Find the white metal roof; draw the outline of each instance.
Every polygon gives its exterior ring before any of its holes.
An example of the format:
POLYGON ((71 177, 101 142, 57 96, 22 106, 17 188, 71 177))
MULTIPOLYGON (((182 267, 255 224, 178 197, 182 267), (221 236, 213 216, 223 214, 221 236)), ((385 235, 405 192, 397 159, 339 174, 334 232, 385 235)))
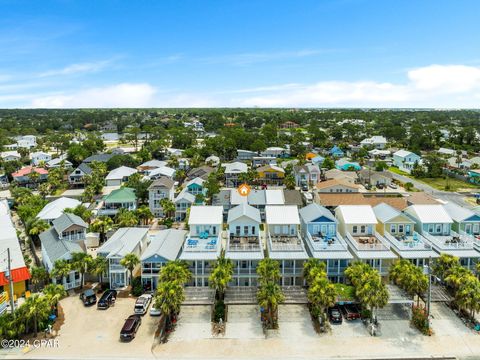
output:
POLYGON ((142 239, 147 235, 148 229, 146 228, 141 228, 127 227, 125 228, 120 228, 113 234, 111 238, 106 241, 97 251, 97 253, 102 254, 106 254, 107 257, 112 257, 117 256, 122 257, 132 252, 142 239))
POLYGON ((285 204, 285 202, 283 190, 268 190, 268 188, 265 192, 266 201, 266 205, 281 205, 285 204))
POLYGON ((188 222, 189 225, 200 225, 204 224, 211 225, 218 225, 222 224, 223 220, 223 206, 192 206, 190 210, 190 214, 188 222))
POLYGON ((300 215, 305 222, 308 223, 321 217, 325 217, 335 222, 336 220, 334 216, 329 210, 322 206, 316 203, 313 203, 299 210, 300 215))
POLYGON ((149 171, 148 176, 151 177, 158 175, 163 175, 169 177, 173 177, 175 173, 175 169, 172 168, 167 166, 162 166, 149 171))
POLYGON ((341 205, 336 208, 335 213, 341 213, 345 224, 377 224, 377 220, 372 208, 370 205, 341 205))
POLYGON ((137 170, 126 166, 122 166, 120 167, 115 169, 109 172, 110 173, 106 176, 106 180, 120 180, 133 174, 137 172, 137 170))
POLYGON ((248 171, 248 167, 247 164, 240 162, 232 162, 234 163, 229 163, 221 165, 225 167, 225 173, 244 173, 248 171))
POLYGON ((406 208, 405 211, 411 214, 423 223, 453 223, 453 221, 443 206, 443 205, 428 204, 426 205, 412 205, 406 208))
POLYGON ((61 197, 49 203, 41 210, 37 216, 37 218, 45 220, 52 220, 56 219, 62 215, 65 209, 70 208, 74 208, 82 203, 75 199, 65 197, 61 197))
POLYGON ((261 222, 260 213, 258 209, 251 206, 245 203, 243 203, 229 210, 228 214, 228 218, 227 222, 229 223, 236 220, 237 219, 244 216, 247 217, 256 222, 259 223, 261 222))
POLYGON ((8 204, 6 200, 0 200, 0 251, 1 256, 0 261, 0 272, 3 272, 7 270, 6 252, 8 247, 10 249, 11 263, 11 268, 14 269, 25 267, 25 264, 16 230, 11 219, 8 204))
POLYGON ((186 236, 187 230, 169 229, 159 231, 152 239, 150 243, 143 254, 142 253, 141 260, 143 261, 153 256, 159 256, 167 260, 175 261, 178 256, 186 236))
POLYGON ((412 153, 411 151, 403 150, 399 150, 392 155, 395 155, 401 157, 405 157, 411 154, 412 153))
POLYGON ((166 163, 168 162, 154 159, 145 162, 140 165, 140 167, 153 167, 157 168, 162 167, 168 164, 166 163))
POLYGON ((461 222, 475 215, 476 215, 473 211, 463 207, 451 202, 449 202, 444 205, 443 206, 451 218, 457 222, 461 222))
POLYGON ((381 203, 372 208, 377 218, 380 222, 384 223, 400 215, 403 215, 400 211, 385 203, 381 203))
POLYGON ((265 207, 266 221, 267 224, 300 224, 298 209, 296 205, 284 205, 280 206, 272 205, 268 205, 265 207))

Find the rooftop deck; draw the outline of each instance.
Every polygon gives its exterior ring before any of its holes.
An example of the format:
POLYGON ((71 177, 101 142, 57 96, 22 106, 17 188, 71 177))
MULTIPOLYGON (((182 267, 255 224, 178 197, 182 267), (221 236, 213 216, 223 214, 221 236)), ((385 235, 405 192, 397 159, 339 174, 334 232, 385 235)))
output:
POLYGON ((439 256, 433 249, 431 244, 421 235, 415 231, 412 235, 406 236, 396 236, 389 233, 385 231, 384 237, 392 246, 395 251, 403 258, 407 259, 434 258, 439 256))
POLYGON ((474 247, 474 241, 473 237, 465 234, 461 234, 451 231, 449 235, 432 235, 428 233, 423 233, 423 236, 435 247, 440 251, 445 250, 445 251, 452 250, 472 250, 474 247))
POLYGON ((316 235, 312 235, 309 231, 306 234, 306 240, 307 246, 312 254, 313 257, 321 259, 351 259, 353 258, 351 254, 348 250, 348 245, 338 232, 334 237, 324 237, 316 235))
POLYGON ((227 242, 227 251, 236 251, 240 252, 251 251, 261 251, 262 247, 261 241, 259 235, 253 236, 244 236, 230 235, 230 236, 227 242))
POLYGON ((388 241, 379 234, 376 231, 373 235, 359 236, 353 236, 349 233, 346 234, 346 239, 351 249, 355 254, 357 258, 364 259, 393 259, 398 257, 390 250, 390 245, 388 241))
POLYGON ((296 251, 303 250, 301 239, 298 235, 273 235, 268 232, 269 243, 272 251, 296 251))

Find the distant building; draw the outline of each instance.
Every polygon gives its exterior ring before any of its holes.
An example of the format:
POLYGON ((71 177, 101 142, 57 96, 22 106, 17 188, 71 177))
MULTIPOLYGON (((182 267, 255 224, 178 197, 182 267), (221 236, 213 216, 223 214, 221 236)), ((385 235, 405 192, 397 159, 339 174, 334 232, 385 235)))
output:
POLYGON ((148 189, 149 193, 149 207, 151 211, 155 217, 160 217, 164 216, 163 210, 161 204, 162 199, 174 200, 174 181, 169 178, 165 177, 161 177, 153 182, 148 189))
POLYGON ((109 186, 120 186, 124 183, 127 182, 129 177, 134 174, 137 173, 137 170, 126 166, 122 166, 120 167, 115 169, 109 172, 105 179, 106 181, 106 185, 109 186))
POLYGON ((393 164, 399 168, 399 169, 408 173, 410 173, 413 169, 415 165, 416 164, 420 164, 422 160, 420 156, 412 152, 405 150, 399 150, 393 154, 393 164))
POLYGON ((387 141, 385 137, 381 136, 373 136, 369 138, 366 138, 360 142, 361 146, 371 146, 377 149, 383 149, 386 147, 387 141))
POLYGON ((52 156, 46 152, 38 151, 30 154, 30 157, 32 165, 36 166, 40 164, 42 162, 46 163, 52 159, 52 156))

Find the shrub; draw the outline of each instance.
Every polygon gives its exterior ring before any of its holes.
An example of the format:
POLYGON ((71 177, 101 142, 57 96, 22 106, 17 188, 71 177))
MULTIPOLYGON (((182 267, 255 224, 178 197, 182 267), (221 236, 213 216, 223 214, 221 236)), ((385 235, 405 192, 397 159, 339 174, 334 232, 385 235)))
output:
POLYGON ((140 277, 134 277, 132 281, 132 288, 131 292, 133 296, 139 296, 143 294, 143 286, 140 277))
POLYGON ((431 331, 429 327, 428 318, 427 313, 424 307, 420 306, 413 306, 412 311, 412 323, 422 334, 427 335, 431 335, 431 331))

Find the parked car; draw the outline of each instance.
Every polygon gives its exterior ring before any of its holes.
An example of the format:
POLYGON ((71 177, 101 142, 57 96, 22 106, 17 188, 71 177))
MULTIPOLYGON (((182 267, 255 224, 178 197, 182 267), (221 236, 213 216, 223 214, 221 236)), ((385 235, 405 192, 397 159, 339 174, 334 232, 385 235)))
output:
POLYGON ((152 295, 150 294, 144 294, 137 298, 137 299, 134 306, 134 313, 138 315, 144 315, 147 311, 149 306, 152 299, 152 295))
POLYGON ((88 289, 86 290, 80 294, 80 298, 85 306, 88 306, 96 304, 97 300, 97 298, 94 291, 92 289, 88 289))
POLYGON ((160 316, 161 314, 161 309, 157 309, 154 305, 153 303, 152 305, 149 312, 150 316, 160 316))
POLYGON ((115 290, 109 289, 104 292, 99 300, 97 304, 97 309, 108 309, 109 307, 114 305, 117 295, 117 291, 115 290))
POLYGON ((360 319, 361 317, 360 311, 358 307, 356 305, 352 304, 347 304, 349 305, 344 305, 340 307, 342 313, 346 320, 351 320, 360 319))
POLYGON ((141 317, 138 315, 130 315, 125 321, 120 333, 120 340, 123 341, 130 341, 135 338, 136 333, 138 329, 141 324, 141 317))
POLYGON ((328 311, 329 319, 331 323, 337 324, 341 324, 343 320, 343 318, 339 307, 335 306, 336 307, 329 308, 328 311))
POLYGON ((396 184, 392 182, 392 183, 389 184, 389 187, 393 189, 397 189, 398 188, 397 184, 396 184))
POLYGON ((308 184, 306 183, 302 183, 301 186, 301 190, 304 191, 308 191, 309 189, 308 184))
POLYGON ((382 183, 379 183, 376 185, 377 189, 384 189, 385 187, 386 186, 382 183))

